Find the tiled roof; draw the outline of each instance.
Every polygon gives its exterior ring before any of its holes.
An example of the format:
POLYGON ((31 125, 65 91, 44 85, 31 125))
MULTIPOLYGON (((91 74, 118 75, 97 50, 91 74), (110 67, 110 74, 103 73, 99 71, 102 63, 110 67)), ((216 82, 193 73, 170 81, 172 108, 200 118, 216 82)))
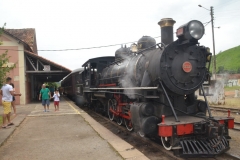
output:
POLYGON ((63 66, 58 64, 43 57, 38 55, 35 53, 25 50, 24 52, 29 55, 39 59, 48 63, 49 64, 61 69, 63 69, 67 71, 71 72, 71 70, 63 66))
POLYGON ((33 52, 34 50, 34 48, 36 44, 35 29, 33 28, 27 28, 25 29, 4 29, 4 30, 12 35, 17 38, 26 43, 32 50, 33 52))

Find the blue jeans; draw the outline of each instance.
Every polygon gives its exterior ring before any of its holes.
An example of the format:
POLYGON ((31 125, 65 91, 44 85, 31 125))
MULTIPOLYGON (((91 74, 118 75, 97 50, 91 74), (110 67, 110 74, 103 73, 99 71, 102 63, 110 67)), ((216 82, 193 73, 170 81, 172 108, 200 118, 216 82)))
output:
POLYGON ((48 107, 50 103, 49 99, 42 99, 42 105, 45 106, 47 105, 48 107))

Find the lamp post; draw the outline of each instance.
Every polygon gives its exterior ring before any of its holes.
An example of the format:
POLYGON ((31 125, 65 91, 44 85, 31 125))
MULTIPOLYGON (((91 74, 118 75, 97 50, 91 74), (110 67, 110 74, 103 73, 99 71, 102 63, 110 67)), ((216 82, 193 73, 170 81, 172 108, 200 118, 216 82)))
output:
POLYGON ((213 21, 214 19, 213 15, 214 15, 213 11, 213 7, 211 5, 210 10, 200 5, 198 5, 198 6, 203 8, 209 11, 210 11, 211 19, 212 28, 212 32, 213 46, 213 79, 217 78, 215 77, 216 75, 216 61, 215 50, 215 46, 214 31, 214 25, 213 21))

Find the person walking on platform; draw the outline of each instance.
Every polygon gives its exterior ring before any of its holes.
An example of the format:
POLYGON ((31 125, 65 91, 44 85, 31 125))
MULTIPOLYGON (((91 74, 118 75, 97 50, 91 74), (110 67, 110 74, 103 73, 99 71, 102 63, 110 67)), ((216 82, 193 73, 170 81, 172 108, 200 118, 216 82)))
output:
POLYGON ((59 107, 60 95, 58 90, 57 89, 54 93, 54 94, 52 98, 54 98, 54 103, 55 111, 59 111, 59 107))
POLYGON ((49 112, 49 108, 51 96, 51 93, 49 89, 45 87, 47 86, 44 84, 43 83, 42 88, 40 91, 39 98, 40 101, 42 97, 42 104, 44 108, 44 112, 49 112), (47 111, 46 109, 47 106, 47 111))
POLYGON ((11 128, 8 126, 14 125, 11 121, 11 103, 13 100, 13 96, 21 96, 21 94, 15 94, 13 90, 13 88, 10 84, 12 79, 9 76, 6 80, 6 84, 2 86, 1 91, 0 89, 0 93, 2 96, 3 113, 3 123, 2 128, 6 129, 7 128, 11 128), (8 125, 7 123, 8 120, 8 125))
MULTIPOLYGON (((16 115, 16 111, 15 100, 15 96, 13 94, 13 99, 11 103, 14 113, 14 115, 16 115)), ((13 87, 13 91, 15 95, 15 90, 14 85, 13 83, 12 83, 9 84, 13 87)), ((21 96, 21 94, 16 94, 17 95, 21 96)))

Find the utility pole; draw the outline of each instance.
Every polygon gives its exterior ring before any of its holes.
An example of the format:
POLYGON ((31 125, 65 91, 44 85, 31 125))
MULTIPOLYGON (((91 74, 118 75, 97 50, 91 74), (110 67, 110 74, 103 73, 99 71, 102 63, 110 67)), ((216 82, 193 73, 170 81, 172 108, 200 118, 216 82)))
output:
POLYGON ((214 21, 213 23, 214 18, 213 15, 214 15, 213 11, 213 7, 211 5, 210 9, 211 19, 212 28, 212 32, 213 46, 213 79, 216 79, 216 62, 215 49, 215 45, 214 30, 214 21))
MULTIPOLYGON (((211 19, 212 28, 212 32, 213 46, 213 62, 212 60, 213 65, 212 69, 213 73, 212 71, 213 75, 213 78, 215 81, 216 77, 216 60, 215 49, 215 45, 214 30, 214 21, 213 23, 214 19, 214 15, 213 17, 214 14, 212 5, 210 8, 210 10, 200 5, 197 6, 204 8, 206 10, 210 11, 211 19)), ((216 27, 219 28, 221 27, 216 27)))

